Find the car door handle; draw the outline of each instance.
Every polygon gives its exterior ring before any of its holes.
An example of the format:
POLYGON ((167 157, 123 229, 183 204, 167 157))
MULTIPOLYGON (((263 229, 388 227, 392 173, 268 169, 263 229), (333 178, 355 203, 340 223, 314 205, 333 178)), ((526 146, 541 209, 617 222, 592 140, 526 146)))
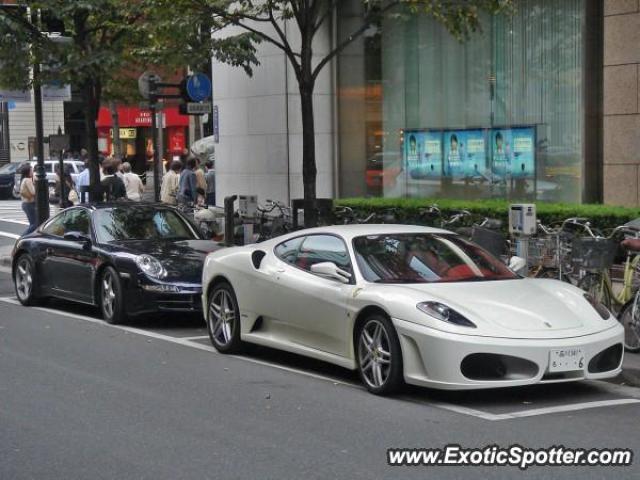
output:
POLYGON ((276 273, 285 273, 286 270, 282 268, 280 269, 276 269, 276 273))

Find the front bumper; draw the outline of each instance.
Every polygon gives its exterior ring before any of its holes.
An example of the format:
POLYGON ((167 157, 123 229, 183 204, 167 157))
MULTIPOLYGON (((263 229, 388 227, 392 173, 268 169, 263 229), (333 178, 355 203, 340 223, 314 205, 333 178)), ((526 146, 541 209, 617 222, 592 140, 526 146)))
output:
POLYGON ((454 334, 433 329, 399 319, 393 319, 393 323, 399 336, 403 354, 404 376, 407 383, 439 389, 453 390, 495 388, 590 379, 598 379, 614 377, 620 373, 623 357, 622 352, 616 367, 600 373, 589 373, 589 364, 594 357, 608 348, 623 344, 624 328, 613 319, 611 328, 595 334, 559 339, 517 339, 486 337, 454 334), (493 354, 503 356, 515 357, 528 365, 532 363, 536 367, 521 375, 507 376, 503 379, 482 380, 467 378, 462 372, 461 366, 464 359, 472 354, 493 354), (552 375, 549 370, 550 349, 578 347, 583 350, 585 356, 584 369, 552 375))
POLYGON ((132 316, 149 313, 172 312, 201 314, 202 310, 201 298, 202 290, 201 285, 189 284, 166 284, 166 286, 175 287, 170 291, 152 290, 148 289, 149 285, 138 284, 138 285, 126 290, 126 306, 127 314, 132 316))

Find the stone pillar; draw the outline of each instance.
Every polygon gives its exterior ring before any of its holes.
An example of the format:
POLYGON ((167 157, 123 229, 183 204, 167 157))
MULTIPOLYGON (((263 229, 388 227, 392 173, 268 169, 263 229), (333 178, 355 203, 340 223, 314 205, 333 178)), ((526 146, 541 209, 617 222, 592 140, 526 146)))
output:
POLYGON ((606 204, 629 206, 640 206, 640 10, 640 0, 604 0, 604 124, 603 128, 604 158, 604 200, 606 204))

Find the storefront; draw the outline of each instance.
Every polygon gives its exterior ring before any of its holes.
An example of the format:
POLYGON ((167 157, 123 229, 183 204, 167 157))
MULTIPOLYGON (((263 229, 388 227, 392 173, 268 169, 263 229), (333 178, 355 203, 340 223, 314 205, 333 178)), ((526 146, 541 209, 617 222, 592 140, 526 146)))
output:
MULTIPOLYGON (((151 129, 152 121, 151 112, 134 107, 118 107, 119 138, 121 150, 123 157, 132 164, 134 171, 141 173, 145 171, 153 157, 152 133, 151 129)), ((187 131, 189 124, 189 117, 179 114, 178 107, 166 107, 162 112, 164 128, 163 132, 164 146, 163 150, 165 160, 181 154, 186 146, 187 131)), ((97 123, 99 151, 105 155, 113 155, 113 123, 110 108, 101 107, 97 123)))
MULTIPOLYGON (((576 202, 597 200, 600 194, 597 185, 602 170, 601 135, 597 123, 589 123, 600 103, 602 66, 592 60, 602 53, 588 36, 602 19, 602 12, 593 12, 590 0, 517 0, 514 16, 483 17, 481 30, 462 43, 430 18, 398 9, 346 50, 338 59, 337 87, 339 119, 340 193, 341 197, 370 195, 397 197, 498 198, 576 202)), ((350 33, 362 13, 362 2, 342 2, 338 28, 339 40, 350 33)))

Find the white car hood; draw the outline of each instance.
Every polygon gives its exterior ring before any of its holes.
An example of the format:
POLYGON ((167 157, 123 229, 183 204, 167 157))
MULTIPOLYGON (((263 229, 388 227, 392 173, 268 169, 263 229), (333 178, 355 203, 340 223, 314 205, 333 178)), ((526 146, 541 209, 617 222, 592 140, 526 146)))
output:
POLYGON ((511 338, 564 338, 591 334, 608 329, 617 324, 613 316, 608 320, 603 320, 584 298, 584 292, 568 284, 552 280, 518 279, 499 281, 404 285, 401 287, 410 298, 402 301, 404 305, 400 308, 397 317, 405 320, 425 323, 435 328, 462 334, 511 338), (418 302, 431 300, 440 302, 454 309, 476 324, 477 328, 460 327, 431 318, 414 307, 418 302))

